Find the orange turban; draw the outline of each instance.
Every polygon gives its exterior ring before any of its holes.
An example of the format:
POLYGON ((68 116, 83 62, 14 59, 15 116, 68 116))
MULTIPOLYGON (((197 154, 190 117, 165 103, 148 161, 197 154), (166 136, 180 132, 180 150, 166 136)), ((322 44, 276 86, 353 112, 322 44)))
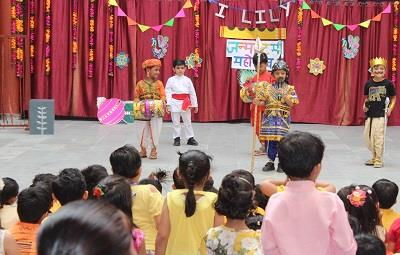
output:
POLYGON ((161 61, 158 59, 149 59, 145 60, 142 64, 142 68, 144 69, 156 66, 161 67, 161 61))

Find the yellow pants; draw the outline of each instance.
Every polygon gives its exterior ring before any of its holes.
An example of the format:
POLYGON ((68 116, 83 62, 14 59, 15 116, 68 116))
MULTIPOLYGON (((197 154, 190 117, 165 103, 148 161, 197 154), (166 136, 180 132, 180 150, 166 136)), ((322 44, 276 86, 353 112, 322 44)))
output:
POLYGON ((374 161, 382 162, 384 147, 385 118, 383 117, 379 117, 381 118, 368 118, 365 123, 364 135, 365 141, 367 145, 369 150, 372 152, 374 161))

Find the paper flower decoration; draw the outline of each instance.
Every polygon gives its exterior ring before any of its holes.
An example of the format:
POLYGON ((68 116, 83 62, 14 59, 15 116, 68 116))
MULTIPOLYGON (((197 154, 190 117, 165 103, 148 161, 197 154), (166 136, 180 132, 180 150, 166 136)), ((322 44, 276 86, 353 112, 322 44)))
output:
POLYGON ((348 35, 347 39, 345 38, 342 39, 342 45, 344 57, 347 59, 352 59, 356 57, 358 53, 360 44, 360 38, 357 36, 348 35))
POLYGON ((188 69, 194 69, 196 67, 201 67, 201 64, 203 60, 197 55, 195 53, 191 53, 186 59, 185 64, 187 65, 188 69))
POLYGON ((314 75, 317 76, 319 74, 323 74, 323 73, 326 68, 325 64, 324 66, 324 61, 323 61, 318 58, 314 58, 316 59, 310 59, 310 63, 306 66, 309 68, 309 72, 314 75))
POLYGON ((124 52, 120 52, 115 58, 116 66, 120 68, 121 69, 122 69, 128 66, 128 65, 130 61, 128 54, 124 52))
POLYGON ((158 35, 158 36, 151 39, 152 43, 152 52, 154 57, 158 59, 164 58, 167 53, 169 38, 166 36, 158 35))
POLYGON ((347 199, 351 202, 349 203, 355 207, 362 207, 365 203, 366 197, 367 199, 367 195, 366 191, 365 191, 361 189, 357 186, 352 192, 351 194, 347 196, 347 199))

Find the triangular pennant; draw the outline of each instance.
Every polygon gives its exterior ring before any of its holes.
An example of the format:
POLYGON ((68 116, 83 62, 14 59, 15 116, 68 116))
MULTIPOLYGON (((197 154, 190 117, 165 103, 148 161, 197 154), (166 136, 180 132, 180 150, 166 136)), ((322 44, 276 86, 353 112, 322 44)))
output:
POLYGON ((108 3, 110 6, 117 6, 118 8, 118 5, 116 1, 117 0, 109 0, 108 3))
POLYGON ((164 25, 162 24, 163 25, 153 26, 152 29, 158 32, 161 30, 164 25))
POLYGON ((118 7, 117 13, 117 17, 118 16, 126 17, 127 16, 123 11, 122 9, 118 7))
POLYGON ((190 0, 187 0, 183 7, 185 9, 190 8, 194 7, 193 6, 190 0))
POLYGON ((145 25, 139 24, 137 24, 142 32, 143 32, 147 31, 150 27, 145 25))
POLYGON ((320 18, 320 15, 315 12, 316 11, 311 10, 311 16, 313 19, 318 18, 320 18))
POLYGON ((138 25, 136 24, 138 23, 129 17, 127 17, 128 22, 128 26, 138 25))
POLYGON ((333 22, 324 18, 321 18, 323 25, 323 26, 327 26, 333 24, 333 22))
POLYGON ((171 18, 170 20, 163 24, 166 26, 172 27, 174 23, 174 18, 171 18))
POLYGON ((333 25, 337 31, 339 31, 345 27, 345 25, 339 24, 333 24, 333 25))
POLYGON ((304 0, 302 4, 302 9, 305 10, 311 10, 310 6, 309 6, 304 0))
POLYGON ((372 17, 372 21, 377 21, 377 22, 381 21, 382 13, 381 13, 377 15, 373 18, 372 17))
POLYGON ((382 13, 387 14, 391 13, 391 4, 389 3, 387 7, 386 7, 382 13))
POLYGON ((175 18, 181 18, 185 17, 185 14, 184 9, 182 9, 176 14, 175 18))
POLYGON ((347 25, 347 28, 351 30, 352 31, 354 31, 358 26, 358 24, 354 25, 347 25))
POLYGON ((369 27, 371 20, 366 20, 368 21, 365 21, 359 24, 361 26, 367 28, 369 27))

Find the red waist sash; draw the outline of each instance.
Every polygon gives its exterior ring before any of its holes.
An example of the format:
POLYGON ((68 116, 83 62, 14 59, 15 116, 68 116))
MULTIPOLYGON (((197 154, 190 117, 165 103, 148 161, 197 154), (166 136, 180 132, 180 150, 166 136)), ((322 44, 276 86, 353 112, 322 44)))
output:
POLYGON ((183 111, 185 111, 191 106, 190 95, 188 94, 172 94, 172 97, 173 99, 183 101, 182 108, 183 111))

